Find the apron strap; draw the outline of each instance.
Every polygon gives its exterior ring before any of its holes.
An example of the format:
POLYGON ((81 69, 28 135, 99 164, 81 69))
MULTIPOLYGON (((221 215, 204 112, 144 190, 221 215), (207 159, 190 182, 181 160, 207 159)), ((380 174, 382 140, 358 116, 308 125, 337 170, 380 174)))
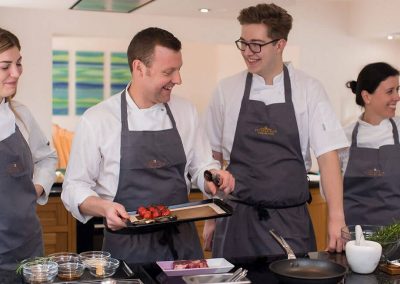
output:
POLYGON ((303 202, 291 205, 281 205, 272 206, 264 201, 245 201, 238 199, 232 199, 231 201, 249 206, 253 207, 258 213, 259 220, 268 220, 270 217, 268 209, 284 209, 288 208, 299 207, 311 202, 311 193, 307 202, 303 202))
POLYGON ((285 102, 291 102, 292 100, 291 82, 288 70, 285 64, 283 64, 284 82, 285 100, 285 102))
POLYGON ((126 132, 129 131, 128 125, 127 114, 127 101, 126 99, 127 91, 125 88, 125 90, 121 95, 121 118, 122 128, 122 132, 126 132))
POLYGON ((399 135, 397 127, 395 123, 391 117, 389 120, 392 125, 392 131, 394 140, 394 144, 397 145, 399 145, 399 135))
POLYGON ((351 146, 353 146, 357 147, 357 137, 359 125, 359 122, 357 121, 352 133, 352 141, 351 146))

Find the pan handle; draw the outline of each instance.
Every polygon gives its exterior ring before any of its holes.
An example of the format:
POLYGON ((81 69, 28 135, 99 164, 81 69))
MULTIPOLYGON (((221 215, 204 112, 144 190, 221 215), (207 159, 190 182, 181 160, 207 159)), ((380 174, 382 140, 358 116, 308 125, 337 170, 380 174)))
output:
POLYGON ((277 233, 274 229, 269 230, 269 232, 274 238, 283 248, 286 252, 288 256, 288 259, 296 259, 296 257, 292 249, 289 245, 284 239, 284 238, 277 233))

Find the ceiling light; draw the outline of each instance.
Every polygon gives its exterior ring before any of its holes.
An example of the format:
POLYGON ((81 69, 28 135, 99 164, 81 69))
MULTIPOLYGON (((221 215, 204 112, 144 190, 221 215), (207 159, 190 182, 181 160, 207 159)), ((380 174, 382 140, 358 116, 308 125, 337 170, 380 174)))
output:
POLYGON ((392 33, 388 35, 387 34, 387 39, 389 40, 400 39, 400 32, 395 32, 397 33, 392 33))
POLYGON ((97 11, 108 12, 112 12, 129 13, 155 0, 78 0, 70 9, 76 10, 97 11))
POLYGON ((208 13, 210 10, 211 9, 205 8, 201 8, 198 10, 202 13, 208 13))

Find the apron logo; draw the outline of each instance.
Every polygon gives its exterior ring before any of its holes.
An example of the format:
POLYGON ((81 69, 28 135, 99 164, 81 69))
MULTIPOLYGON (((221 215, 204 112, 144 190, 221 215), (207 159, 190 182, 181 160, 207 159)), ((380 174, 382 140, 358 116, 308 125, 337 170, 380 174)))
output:
POLYGON ((373 169, 368 170, 365 172, 367 176, 374 177, 380 177, 384 176, 384 171, 382 171, 378 169, 375 168, 373 169))
POLYGON ((276 131, 278 130, 269 128, 266 126, 264 127, 256 128, 255 131, 258 135, 262 135, 273 136, 278 132, 276 131))
POLYGON ((155 169, 157 168, 161 168, 165 166, 166 164, 166 162, 154 159, 149 161, 148 161, 146 165, 148 169, 149 168, 155 169))
POLYGON ((10 175, 16 174, 22 171, 23 170, 18 164, 14 162, 14 163, 9 164, 7 167, 7 173, 12 174, 10 175))

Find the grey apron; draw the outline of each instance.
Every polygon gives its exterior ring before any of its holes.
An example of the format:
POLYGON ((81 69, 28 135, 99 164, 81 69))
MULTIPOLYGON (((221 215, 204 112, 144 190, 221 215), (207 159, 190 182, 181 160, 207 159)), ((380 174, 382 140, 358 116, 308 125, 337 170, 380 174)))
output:
POLYGON ((289 75, 286 66, 284 66, 285 103, 266 105, 262 102, 249 99, 253 74, 248 73, 230 159, 230 163, 227 169, 235 176, 236 182, 234 195, 239 201, 229 202, 234 210, 232 217, 217 220, 217 226, 214 238, 213 251, 213 257, 239 257, 284 254, 283 250, 267 231, 274 228, 285 238, 296 252, 306 252, 315 250, 316 246, 313 228, 306 204, 310 197, 305 166, 301 151, 297 124, 291 97, 291 88, 289 75))
POLYGON ((41 226, 38 218, 36 214, 36 204, 37 198, 35 189, 32 181, 33 173, 33 165, 32 156, 28 145, 17 126, 16 127, 15 133, 0 142, 0 244, 0 269, 10 270, 14 270, 19 262, 26 258, 43 255, 43 246, 41 226))
MULTIPOLYGON (((182 142, 176 127, 175 121, 168 105, 164 104, 168 115, 172 123, 173 128, 159 131, 129 131, 128 126, 127 113, 126 90, 121 96, 121 122, 122 120, 120 171, 118 189, 114 201, 124 205, 127 211, 134 211, 140 206, 146 206, 154 204, 174 205, 188 202, 187 188, 184 176, 186 158, 182 142)), ((135 234, 122 234, 105 230, 103 249, 110 252, 113 257, 125 260, 130 263, 142 263, 162 260, 185 259, 196 259, 204 257, 196 229, 193 223, 185 223, 149 233, 135 234)))
POLYGON ((349 154, 349 159, 344 178, 344 207, 346 223, 354 225, 358 224, 387 225, 400 218, 400 176, 399 172, 400 150, 398 130, 393 120, 389 119, 392 125, 394 145, 385 145, 377 149, 357 147, 357 136, 359 124, 357 121, 352 133, 352 142, 349 154))

